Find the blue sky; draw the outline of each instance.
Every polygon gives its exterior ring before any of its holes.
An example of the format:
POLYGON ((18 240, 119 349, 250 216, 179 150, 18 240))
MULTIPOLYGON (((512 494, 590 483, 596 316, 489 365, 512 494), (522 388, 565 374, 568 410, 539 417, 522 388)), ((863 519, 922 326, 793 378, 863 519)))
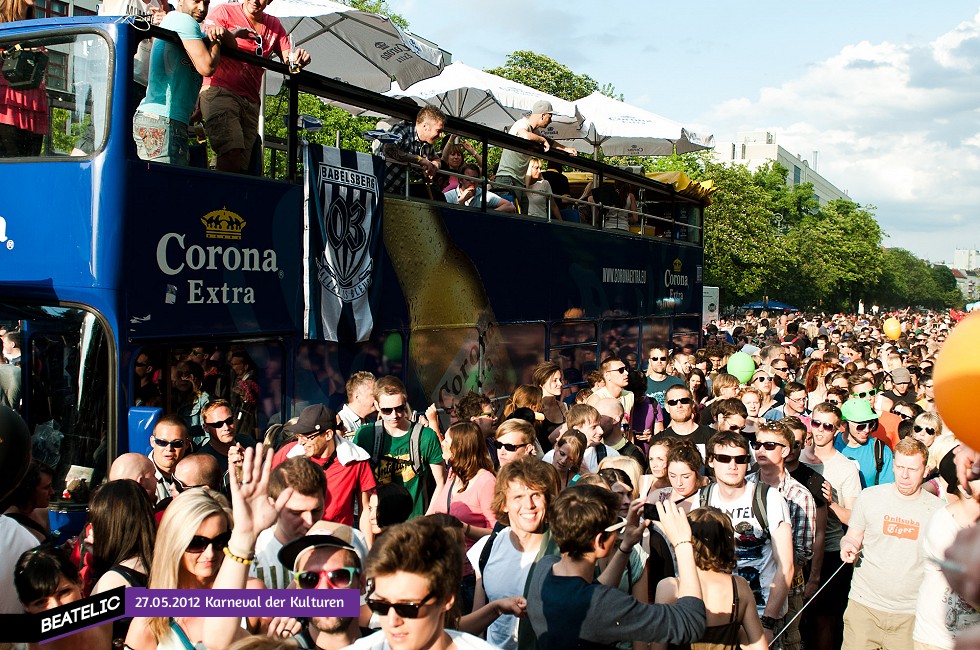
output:
POLYGON ((549 56, 603 83, 612 83, 627 101, 677 121, 700 133, 713 133, 718 141, 733 140, 737 131, 770 130, 783 147, 806 158, 819 151, 817 171, 859 203, 875 206, 879 222, 888 234, 885 245, 902 247, 933 261, 952 260, 954 248, 980 248, 980 4, 975 0, 939 0, 935 2, 860 0, 794 4, 764 0, 689 0, 685 2, 537 2, 444 0, 389 0, 390 7, 410 20, 410 30, 433 41, 466 63, 483 69, 500 65, 511 51, 529 49, 549 56))

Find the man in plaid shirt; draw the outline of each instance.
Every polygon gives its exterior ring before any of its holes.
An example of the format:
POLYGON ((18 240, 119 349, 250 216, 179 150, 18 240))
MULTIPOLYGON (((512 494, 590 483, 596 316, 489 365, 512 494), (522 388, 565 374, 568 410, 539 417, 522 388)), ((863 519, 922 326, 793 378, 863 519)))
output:
MULTIPOLYGON (((435 151, 434 145, 441 135, 447 116, 436 107, 426 106, 419 111, 415 123, 403 122, 393 127, 388 133, 398 137, 397 141, 385 143, 383 150, 387 161, 384 185, 384 191, 405 196, 406 170, 411 169, 411 182, 422 181, 431 181, 436 175, 440 167, 440 160, 435 151)), ((420 194, 421 198, 443 199, 443 193, 436 191, 431 194, 420 194)))
MULTIPOLYGON (((758 480, 778 490, 788 505, 793 534, 794 564, 794 574, 788 597, 788 609, 784 620, 789 621, 802 607, 805 582, 803 568, 812 559, 816 525, 816 504, 813 496, 807 488, 791 476, 784 468, 785 459, 793 449, 796 442, 792 431, 781 422, 764 422, 757 431, 756 440, 750 443, 755 453, 759 469, 758 480)), ((781 640, 784 650, 800 650, 799 619, 796 619, 781 640)))

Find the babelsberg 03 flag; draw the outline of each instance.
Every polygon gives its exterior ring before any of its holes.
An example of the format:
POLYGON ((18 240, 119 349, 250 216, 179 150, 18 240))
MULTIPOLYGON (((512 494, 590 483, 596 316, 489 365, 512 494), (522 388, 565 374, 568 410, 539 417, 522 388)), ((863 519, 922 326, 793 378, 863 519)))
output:
POLYGON ((341 318, 351 319, 351 330, 356 332, 356 341, 368 340, 374 326, 374 308, 381 290, 376 278, 380 273, 380 251, 382 235, 383 192, 381 182, 384 172, 384 164, 381 158, 367 154, 310 144, 305 147, 305 198, 304 283, 305 305, 304 322, 307 338, 337 341, 341 318))

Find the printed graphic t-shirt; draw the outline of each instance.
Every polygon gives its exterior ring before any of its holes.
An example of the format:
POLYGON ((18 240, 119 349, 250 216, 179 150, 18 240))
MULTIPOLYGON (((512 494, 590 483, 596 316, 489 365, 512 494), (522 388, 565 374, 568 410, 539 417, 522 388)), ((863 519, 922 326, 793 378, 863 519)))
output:
POLYGON ((914 614, 917 596, 923 576, 921 542, 926 524, 934 512, 943 505, 936 496, 923 491, 913 498, 902 497, 894 483, 870 487, 862 491, 855 503, 849 523, 850 530, 864 531, 863 551, 855 566, 849 598, 877 611, 902 614, 914 614))
MULTIPOLYGON (((404 435, 395 438, 385 432, 378 465, 373 470, 378 485, 394 482, 402 484, 412 496, 414 504, 412 517, 424 515, 422 491, 425 487, 424 481, 420 481, 412 466, 410 451, 410 430, 404 435)), ((431 472, 429 465, 441 463, 443 459, 441 447, 437 435, 431 428, 423 427, 420 438, 419 448, 424 467, 423 472, 431 472)), ((371 454, 374 448, 375 424, 370 424, 360 428, 355 435, 353 442, 371 454)))

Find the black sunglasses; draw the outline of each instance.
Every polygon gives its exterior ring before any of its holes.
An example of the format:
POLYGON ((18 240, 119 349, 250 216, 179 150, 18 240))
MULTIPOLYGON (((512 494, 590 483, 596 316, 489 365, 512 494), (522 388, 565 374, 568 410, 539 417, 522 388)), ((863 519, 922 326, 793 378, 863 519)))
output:
POLYGON ((896 410, 892 410, 891 413, 897 415, 903 419, 904 420, 909 420, 913 419, 913 416, 896 410))
POLYGON ((226 419, 213 422, 204 422, 205 426, 217 429, 225 426, 232 427, 235 422, 234 417, 230 417, 226 419))
POLYGON ((787 366, 783 366, 779 367, 773 366, 773 370, 778 371, 788 371, 789 367, 787 366))
POLYGON ((325 579, 327 583, 331 588, 338 589, 350 588, 353 584, 355 579, 360 573, 360 569, 353 567, 343 567, 329 571, 306 571, 297 574, 295 578, 298 587, 302 589, 315 589, 320 583, 321 577, 325 579))
POLYGON ((868 431, 875 431, 878 427, 878 420, 871 420, 873 421, 859 422, 854 423, 855 431, 861 432, 868 431))
POLYGON ((651 361, 666 361, 668 360, 668 356, 656 357, 653 356, 649 357, 650 362, 651 361))
POLYGON ((671 399, 665 400, 669 406, 675 406, 679 404, 689 405, 693 402, 692 398, 688 397, 683 398, 671 399))
POLYGON ((760 376, 756 378, 752 381, 759 383, 771 382, 772 380, 770 377, 766 376, 760 376))
POLYGON ((183 483, 174 475, 172 475, 171 479, 176 490, 178 494, 190 489, 208 487, 207 485, 187 485, 183 483))
POLYGON ((713 454, 714 459, 723 464, 728 464, 734 461, 739 465, 747 465, 751 459, 748 454, 738 455, 733 456, 725 454, 713 454))
POLYGON ((510 452, 515 452, 527 445, 522 445, 507 443, 496 440, 493 441, 494 446, 498 449, 504 449, 510 452))
POLYGON ((386 415, 390 415, 395 412, 400 413, 404 413, 406 410, 406 404, 402 404, 394 407, 380 407, 379 410, 382 414, 386 415))
POLYGON ((757 451, 762 448, 765 448, 766 451, 772 451, 779 447, 784 447, 788 446, 783 443, 772 441, 761 442, 757 441, 751 441, 750 445, 752 449, 757 451))
POLYGON ((417 619, 421 608, 433 597, 431 593, 416 603, 393 603, 378 599, 368 598, 365 603, 371 611, 383 616, 388 614, 392 607, 399 617, 405 619, 417 619))
POLYGON ((159 447, 170 447, 174 449, 181 449, 190 442, 182 439, 172 440, 167 440, 159 438, 153 437, 152 439, 154 444, 159 447))
POLYGON ((929 427, 923 427, 919 425, 914 425, 912 430, 916 433, 919 433, 923 431, 932 436, 936 435, 936 429, 929 427))
POLYGON ((621 374, 628 372, 628 368, 626 366, 622 366, 617 368, 608 370, 607 372, 615 372, 621 374))
POLYGON ((811 422, 813 429, 823 429, 824 431, 831 432, 836 431, 838 427, 828 422, 823 422, 812 420, 811 422))
POLYGON ((874 396, 878 393, 878 389, 872 389, 868 391, 857 393, 853 393, 852 396, 863 399, 869 396, 874 396))
POLYGON ((199 553, 204 551, 208 546, 212 546, 214 552, 219 553, 226 547, 230 539, 231 531, 227 531, 212 538, 199 535, 194 535, 186 548, 184 552, 199 553))

